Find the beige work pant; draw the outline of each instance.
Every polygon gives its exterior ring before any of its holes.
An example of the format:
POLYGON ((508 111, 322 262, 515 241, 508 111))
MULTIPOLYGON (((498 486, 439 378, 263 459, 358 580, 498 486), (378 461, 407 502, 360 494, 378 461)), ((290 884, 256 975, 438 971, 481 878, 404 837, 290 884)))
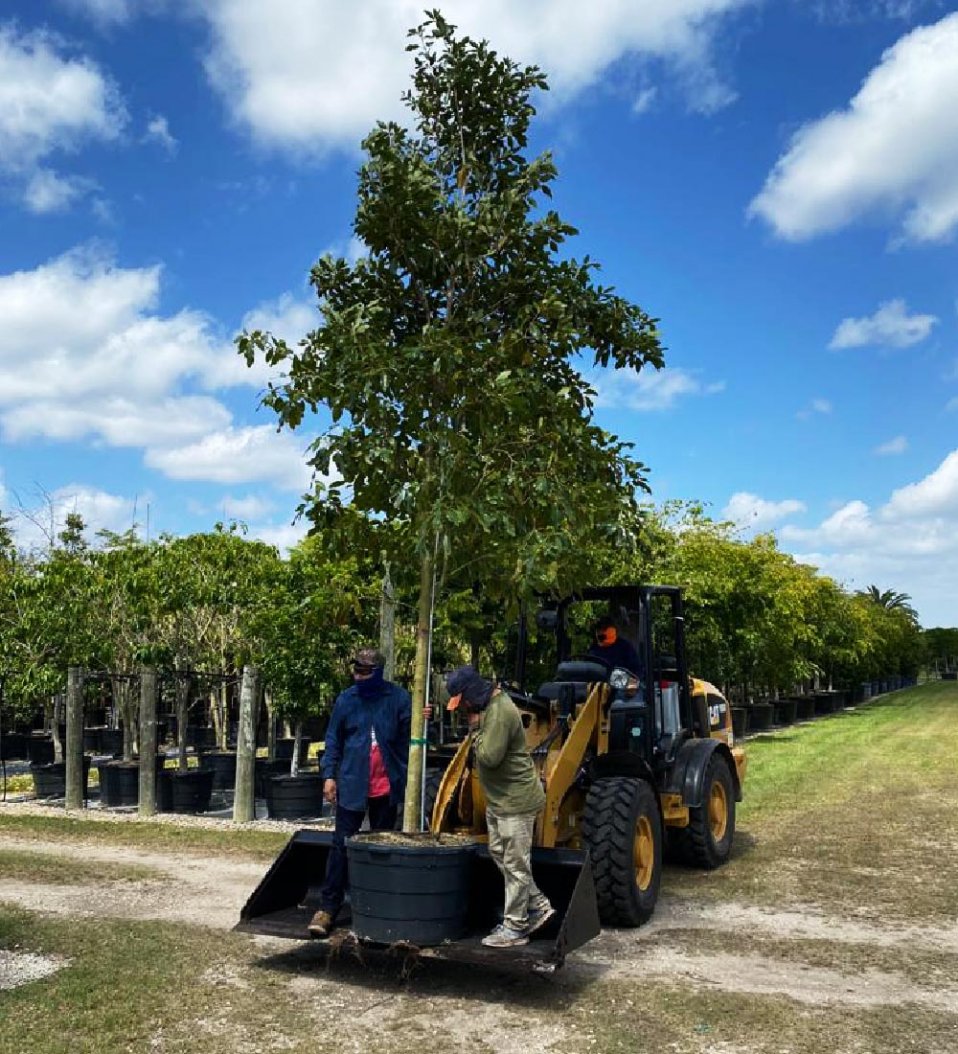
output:
POLYGON ((536 814, 514 815, 497 815, 490 809, 486 809, 489 853, 503 877, 505 888, 504 924, 515 930, 526 931, 529 912, 549 907, 549 901, 538 888, 533 880, 530 861, 535 818, 536 814))

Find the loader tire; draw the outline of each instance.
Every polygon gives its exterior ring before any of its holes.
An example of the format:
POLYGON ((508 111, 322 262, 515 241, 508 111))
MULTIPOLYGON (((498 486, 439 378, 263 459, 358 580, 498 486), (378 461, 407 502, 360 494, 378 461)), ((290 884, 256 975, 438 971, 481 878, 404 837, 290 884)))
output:
POLYGON ((645 780, 631 777, 614 777, 595 781, 589 789, 583 820, 583 841, 591 856, 600 919, 605 926, 638 927, 650 918, 655 908, 662 872, 662 826, 657 797, 653 789, 645 780))
POLYGON ((703 784, 703 805, 689 810, 689 826, 683 829, 676 829, 675 838, 683 862, 695 867, 714 869, 725 863, 730 856, 735 828, 735 797, 733 780, 727 761, 716 752, 709 761, 703 784))

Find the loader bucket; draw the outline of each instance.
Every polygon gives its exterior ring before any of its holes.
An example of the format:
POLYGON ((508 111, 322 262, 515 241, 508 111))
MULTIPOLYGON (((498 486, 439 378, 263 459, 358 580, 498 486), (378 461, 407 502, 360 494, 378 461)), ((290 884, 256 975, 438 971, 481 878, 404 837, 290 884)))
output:
MULTIPOLYGON (((504 949, 486 948, 480 940, 500 919, 504 895, 502 878, 483 844, 472 857, 467 935, 462 939, 423 949, 404 949, 424 958, 535 969, 550 972, 563 964, 566 955, 599 934, 600 926, 593 878, 588 852, 574 850, 533 848, 532 868, 535 881, 556 909, 556 916, 524 946, 504 949)), ((236 931, 296 939, 311 939, 306 926, 317 907, 333 836, 331 831, 302 830, 295 833, 244 906, 236 931)), ((349 927, 345 908, 338 918, 341 926, 349 927)), ((362 947, 377 947, 364 941, 362 947)))

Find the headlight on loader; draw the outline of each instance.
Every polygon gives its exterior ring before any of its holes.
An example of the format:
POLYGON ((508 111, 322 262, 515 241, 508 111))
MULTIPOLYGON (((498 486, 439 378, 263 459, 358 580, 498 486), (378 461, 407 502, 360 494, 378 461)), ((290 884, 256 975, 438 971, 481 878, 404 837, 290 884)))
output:
POLYGON ((609 679, 610 686, 617 691, 621 691, 628 696, 634 695, 638 689, 639 682, 637 678, 627 670, 620 668, 616 668, 611 673, 609 679))

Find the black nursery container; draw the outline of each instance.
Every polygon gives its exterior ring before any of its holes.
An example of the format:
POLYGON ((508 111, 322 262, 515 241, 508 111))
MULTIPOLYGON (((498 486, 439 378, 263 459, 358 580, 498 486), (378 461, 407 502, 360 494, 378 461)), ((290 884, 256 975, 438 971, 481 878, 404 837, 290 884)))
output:
POLYGON ((384 944, 402 941, 418 946, 430 946, 461 938, 466 929, 473 845, 439 845, 435 844, 407 845, 373 841, 358 837, 347 841, 353 931, 362 939, 384 944))
POLYGON ((212 769, 198 768, 185 771, 173 770, 164 770, 163 779, 166 784, 162 796, 162 806, 165 811, 182 814, 194 814, 209 811, 214 775, 212 769))
POLYGON ((0 741, 0 751, 4 760, 24 760, 29 758, 27 747, 29 737, 25 733, 15 732, 4 732, 0 741))
POLYGON ((41 766, 52 764, 55 758, 55 750, 52 737, 31 735, 27 741, 27 748, 29 759, 32 765, 41 766))
POLYGON ((202 767, 211 769, 214 773, 213 786, 213 791, 222 791, 234 789, 236 780, 236 756, 235 752, 210 751, 202 753, 202 767))
POLYGON ((302 773, 294 777, 289 775, 277 775, 264 779, 266 806, 269 818, 285 820, 313 818, 321 817, 323 813, 323 777, 317 773, 302 773))
MULTIPOLYGON (((66 767, 65 762, 37 765, 31 763, 30 772, 34 781, 34 794, 36 798, 64 798, 66 791, 66 767)), ((83 791, 86 798, 90 761, 90 757, 83 757, 83 791)))

